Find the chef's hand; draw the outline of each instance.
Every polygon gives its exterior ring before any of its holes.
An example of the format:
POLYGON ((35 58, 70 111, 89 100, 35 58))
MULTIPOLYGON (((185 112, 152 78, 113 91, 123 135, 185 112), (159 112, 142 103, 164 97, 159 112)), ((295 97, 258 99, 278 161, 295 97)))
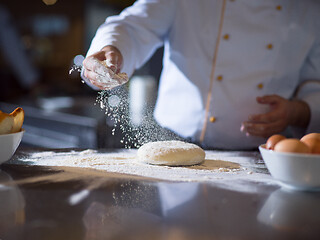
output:
POLYGON ((84 59, 83 64, 84 70, 83 74, 91 83, 102 90, 110 89, 123 83, 118 84, 114 82, 107 81, 104 79, 112 78, 112 75, 117 74, 120 72, 123 62, 123 58, 121 53, 116 47, 112 46, 106 46, 98 52, 84 59), (101 63, 106 60, 107 66, 101 63))
POLYGON ((241 126, 241 131, 246 133, 247 136, 253 135, 263 137, 270 137, 271 135, 279 133, 286 129, 287 126, 307 127, 310 120, 310 110, 308 105, 304 101, 298 100, 288 100, 281 97, 277 95, 266 95, 268 96, 257 97, 257 102, 261 104, 268 104, 270 107, 270 111, 264 114, 258 114, 249 116, 247 121, 243 122, 241 126))

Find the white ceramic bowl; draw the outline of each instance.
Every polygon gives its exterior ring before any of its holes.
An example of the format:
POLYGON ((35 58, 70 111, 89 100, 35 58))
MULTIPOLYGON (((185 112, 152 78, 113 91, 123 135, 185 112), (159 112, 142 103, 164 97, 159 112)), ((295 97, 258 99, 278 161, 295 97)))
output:
POLYGON ((258 146, 263 159, 269 171, 274 178, 278 180, 281 185, 287 188, 298 190, 320 190, 320 155, 312 154, 286 153, 280 152, 276 152, 265 148, 265 144, 258 146))
POLYGON ((15 133, 8 134, 4 134, 0 135, 0 164, 8 160, 12 157, 19 145, 24 134, 25 130, 22 130, 22 131, 15 133))

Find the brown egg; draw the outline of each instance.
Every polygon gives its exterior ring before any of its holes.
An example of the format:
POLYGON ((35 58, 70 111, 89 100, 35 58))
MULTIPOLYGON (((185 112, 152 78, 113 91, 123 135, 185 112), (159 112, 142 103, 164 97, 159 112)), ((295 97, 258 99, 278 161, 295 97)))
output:
POLYGON ((305 135, 299 140, 303 141, 310 138, 316 138, 320 140, 320 133, 310 133, 305 135))
POLYGON ((274 150, 275 145, 280 141, 284 139, 286 139, 286 137, 282 135, 278 134, 274 134, 276 135, 271 135, 273 136, 269 137, 266 143, 266 148, 272 150, 274 150))
POLYGON ((274 150, 278 152, 283 152, 300 153, 311 153, 311 151, 309 147, 304 143, 298 139, 290 138, 291 139, 286 139, 282 140, 276 144, 274 150))
POLYGON ((316 154, 320 154, 320 138, 312 137, 308 137, 310 138, 302 139, 301 138, 301 142, 305 143, 310 149, 311 151, 311 153, 316 154))

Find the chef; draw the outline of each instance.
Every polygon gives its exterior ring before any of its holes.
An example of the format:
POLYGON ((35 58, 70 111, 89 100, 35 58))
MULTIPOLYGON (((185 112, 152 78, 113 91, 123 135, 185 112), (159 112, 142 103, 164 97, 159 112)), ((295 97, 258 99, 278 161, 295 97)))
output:
POLYGON ((123 11, 120 15, 107 18, 97 31, 84 62, 84 77, 89 83, 101 89, 110 89, 108 82, 98 81, 96 65, 92 63, 96 60, 108 60, 110 69, 115 73, 124 72, 130 76, 150 58, 157 48, 164 45, 163 69, 160 80, 158 97, 154 114, 156 121, 162 126, 185 138, 190 138, 208 148, 231 149, 251 149, 266 141, 266 138, 276 133, 288 134, 295 137, 299 137, 309 132, 320 132, 320 3, 316 1, 282 0, 276 1, 264 0, 259 2, 248 0, 202 0, 198 1, 186 0, 139 0, 123 11))

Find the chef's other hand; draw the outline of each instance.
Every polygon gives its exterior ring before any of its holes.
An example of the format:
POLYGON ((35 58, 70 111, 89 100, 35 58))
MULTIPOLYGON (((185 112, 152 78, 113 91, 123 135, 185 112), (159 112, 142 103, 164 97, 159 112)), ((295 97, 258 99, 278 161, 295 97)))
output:
POLYGON ((115 87, 118 84, 114 82, 104 81, 105 78, 112 78, 112 75, 119 73, 122 67, 123 62, 123 58, 121 53, 116 47, 108 45, 103 48, 99 51, 90 56, 84 59, 83 64, 84 70, 83 74, 92 84, 99 88, 103 90, 108 89, 115 87), (106 65, 101 62, 105 61, 106 65))
POLYGON ((270 107, 270 111, 264 114, 258 114, 249 116, 247 121, 243 122, 241 126, 241 131, 246 133, 247 136, 251 135, 263 137, 269 137, 274 134, 282 132, 288 126, 307 127, 310 120, 310 110, 308 105, 304 101, 298 100, 288 100, 277 95, 266 95, 268 96, 257 97, 256 99, 258 103, 263 104, 268 104, 270 107))

